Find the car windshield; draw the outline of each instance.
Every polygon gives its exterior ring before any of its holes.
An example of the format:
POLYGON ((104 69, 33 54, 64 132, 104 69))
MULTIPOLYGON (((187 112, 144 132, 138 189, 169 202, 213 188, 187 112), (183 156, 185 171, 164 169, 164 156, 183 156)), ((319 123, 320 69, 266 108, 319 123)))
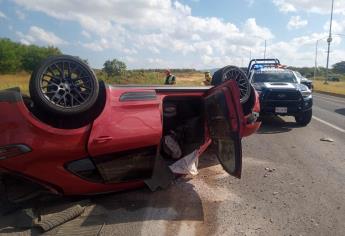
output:
POLYGON ((304 78, 303 77, 300 73, 296 71, 295 73, 296 77, 300 78, 304 78))
POLYGON ((252 83, 271 82, 279 82, 296 83, 296 79, 293 73, 288 71, 263 71, 259 71, 254 74, 252 79, 252 83))

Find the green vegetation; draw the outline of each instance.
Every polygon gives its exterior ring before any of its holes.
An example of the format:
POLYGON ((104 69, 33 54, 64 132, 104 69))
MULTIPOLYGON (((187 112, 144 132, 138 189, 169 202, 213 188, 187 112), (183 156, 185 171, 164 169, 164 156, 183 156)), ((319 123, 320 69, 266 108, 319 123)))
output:
POLYGON ((335 72, 345 74, 345 61, 340 61, 342 62, 339 62, 333 65, 333 69, 335 72))
POLYGON ((317 80, 313 81, 315 91, 326 92, 336 94, 340 94, 345 95, 345 80, 344 80, 340 82, 328 82, 328 84, 324 84, 324 80, 317 80))
MULTIPOLYGON (((31 73, 41 60, 52 55, 60 55, 61 51, 57 48, 53 47, 40 47, 33 45, 29 46, 14 42, 8 39, 0 38, 0 89, 12 87, 20 87, 23 93, 28 94, 28 83, 31 73)), ((164 84, 165 76, 165 69, 145 69, 127 70, 126 64, 116 59, 105 61, 103 70, 94 69, 96 76, 100 79, 109 84, 143 84, 160 85, 164 84)), ((345 61, 333 64, 333 69, 330 70, 329 77, 339 78, 341 82, 331 82, 327 85, 323 84, 326 73, 326 69, 322 67, 317 68, 317 76, 314 82, 315 90, 341 94, 345 94, 345 61)), ((204 73, 193 69, 171 69, 172 73, 177 77, 177 85, 184 86, 190 86, 201 85, 204 78, 204 73)), ((314 72, 314 67, 304 67, 300 68, 294 67, 289 67, 290 69, 298 71, 304 76, 313 80, 314 72)))
POLYGON ((0 38, 0 74, 9 74, 23 71, 32 72, 37 65, 44 59, 52 55, 58 55, 62 53, 58 48, 52 47, 41 47, 33 45, 29 45, 29 46, 14 42, 8 39, 4 38, 0 38))
MULTIPOLYGON (((119 75, 110 76, 102 70, 95 70, 96 75, 98 79, 104 80, 107 84, 135 84, 158 85, 163 85, 165 80, 165 74, 163 70, 158 71, 156 72, 152 70, 128 70, 123 73, 119 75)), ((177 85, 185 86, 194 85, 199 85, 203 82, 204 75, 202 72, 198 72, 194 70, 194 72, 181 72, 181 71, 173 73, 176 77, 177 81, 176 82, 177 85)))
POLYGON ((127 69, 127 67, 125 63, 116 59, 112 59, 114 60, 108 60, 104 63, 103 67, 104 66, 102 70, 108 75, 106 76, 116 76, 123 75, 127 69))
MULTIPOLYGON (((94 70, 98 79, 103 80, 108 84, 135 84, 158 85, 164 85, 165 75, 163 72, 148 72, 130 71, 126 71, 123 75, 117 76, 109 76, 101 70, 94 70)), ((21 72, 21 73, 2 75, 0 75, 0 90, 13 87, 20 87, 22 93, 29 95, 28 89, 30 74, 26 72, 21 72)), ((200 86, 204 78, 204 74, 202 72, 198 72, 186 72, 185 73, 179 72, 175 73, 177 80, 177 86, 200 86)))
POLYGON ((0 75, 0 90, 1 90, 13 87, 19 87, 22 93, 28 95, 29 95, 28 87, 29 85, 30 74, 23 72, 21 73, 14 74, 0 75))
MULTIPOLYGON (((294 70, 299 72, 305 77, 309 79, 313 79, 314 77, 314 67, 300 67, 302 68, 296 67, 288 67, 289 69, 294 70)), ((339 70, 339 64, 344 66, 342 61, 333 65, 333 69, 329 69, 329 77, 345 78, 345 71, 343 71, 339 70)), ((320 79, 321 78, 325 78, 326 76, 326 68, 322 67, 318 67, 316 71, 316 78, 320 79)))

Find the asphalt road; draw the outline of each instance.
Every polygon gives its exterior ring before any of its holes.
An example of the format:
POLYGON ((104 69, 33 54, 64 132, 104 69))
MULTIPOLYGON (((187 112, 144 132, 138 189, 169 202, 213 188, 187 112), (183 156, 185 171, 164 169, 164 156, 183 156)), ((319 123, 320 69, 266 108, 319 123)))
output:
POLYGON ((329 123, 341 129, 345 132, 345 98, 341 98, 322 94, 315 93, 314 96, 314 104, 313 111, 314 119, 316 119, 320 121, 320 119, 329 123))
MULTIPOLYGON (((57 228, 48 235, 85 235, 93 235, 235 235, 345 235, 345 131, 345 99, 315 94, 314 118, 308 127, 297 127, 292 118, 267 118, 258 133, 243 140, 243 172, 242 179, 238 180, 226 174, 210 155, 203 155, 200 165, 200 174, 193 178, 189 177, 181 178, 168 189, 152 193, 144 189, 92 198, 92 204, 81 217, 57 228), (320 138, 331 138, 334 142, 322 142, 320 138)), ((18 231, 5 231, 11 234, 17 235, 18 231)), ((34 231, 23 231, 23 235, 34 231)))

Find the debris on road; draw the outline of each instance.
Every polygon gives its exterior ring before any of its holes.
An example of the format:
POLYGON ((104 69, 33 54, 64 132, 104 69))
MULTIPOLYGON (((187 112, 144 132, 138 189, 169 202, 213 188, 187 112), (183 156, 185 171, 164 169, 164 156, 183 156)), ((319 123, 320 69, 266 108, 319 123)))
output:
POLYGON ((329 142, 334 142, 334 140, 330 138, 326 137, 327 138, 321 138, 320 141, 329 142))
POLYGON ((279 194, 279 192, 273 192, 273 195, 275 195, 279 194))
POLYGON ((198 168, 197 170, 198 164, 198 150, 195 150, 195 151, 177 161, 171 165, 169 167, 173 173, 178 174, 189 174, 194 176, 198 174, 198 168))
POLYGON ((84 211, 86 207, 81 205, 82 204, 77 204, 75 205, 70 207, 60 212, 53 213, 45 216, 40 216, 39 219, 33 224, 37 227, 39 227, 45 232, 46 232, 69 221, 74 219, 81 215, 84 211))
POLYGON ((71 221, 82 215, 86 208, 90 204, 89 200, 85 200, 83 201, 75 202, 55 203, 51 205, 47 206, 43 204, 39 204, 34 207, 22 209, 6 214, 7 221, 5 222, 6 227, 2 228, 13 229, 19 229, 21 230, 28 229, 36 231, 45 232, 49 231, 55 228, 71 221))
POLYGON ((269 172, 272 172, 276 170, 276 168, 272 168, 266 167, 265 170, 269 172))
POLYGON ((266 167, 265 170, 267 171, 265 175, 264 176, 264 177, 268 177, 269 175, 269 173, 271 173, 275 171, 276 169, 277 168, 272 168, 266 167))

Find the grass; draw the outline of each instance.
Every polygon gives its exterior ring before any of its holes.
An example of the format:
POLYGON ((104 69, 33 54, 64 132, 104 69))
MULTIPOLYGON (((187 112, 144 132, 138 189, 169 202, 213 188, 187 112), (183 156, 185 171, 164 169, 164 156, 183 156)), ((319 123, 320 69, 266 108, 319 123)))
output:
MULTIPOLYGON (((114 77, 110 78, 105 75, 100 71, 96 71, 97 77, 104 80, 107 84, 148 84, 157 85, 164 84, 165 77, 165 73, 153 72, 129 72, 123 76, 114 77)), ((30 74, 22 72, 24 73, 13 74, 7 75, 0 75, 0 90, 12 87, 20 87, 21 91, 25 94, 29 95, 28 88, 30 74)), ((176 85, 181 86, 201 86, 202 82, 204 78, 204 74, 200 72, 194 72, 192 73, 176 73, 176 85)), ((315 91, 321 91, 345 95, 345 80, 341 80, 340 82, 329 82, 325 85, 323 80, 313 80, 315 91)))
MULTIPOLYGON (((165 80, 165 74, 157 72, 143 72, 145 73, 137 72, 128 72, 126 75, 114 77, 108 77, 100 71, 96 71, 96 75, 98 79, 102 79, 109 84, 132 84, 163 85, 165 80)), ((19 87, 23 94, 29 95, 28 86, 30 77, 29 73, 21 72, 23 73, 0 75, 0 90, 9 88, 14 87, 19 87)), ((204 77, 204 73, 194 72, 192 73, 176 73, 176 85, 181 86, 201 86, 204 77)))
POLYGON ((26 73, 17 73, 19 74, 0 75, 0 90, 9 88, 14 87, 19 87, 22 93, 27 95, 29 94, 28 87, 30 76, 30 74, 26 73))
POLYGON ((313 82, 315 91, 327 92, 337 94, 345 95, 345 81, 343 80, 339 82, 328 82, 328 84, 324 84, 324 81, 320 80, 314 80, 313 82))
MULTIPOLYGON (((109 77, 105 75, 101 72, 97 72, 96 74, 98 78, 103 80, 109 84, 134 84, 159 85, 163 85, 165 80, 165 74, 158 72, 128 72, 124 75, 120 76, 109 77)), ((203 73, 196 72, 192 73, 175 73, 176 79, 176 85, 181 86, 192 86, 201 85, 202 80, 203 82, 204 75, 203 73)))

